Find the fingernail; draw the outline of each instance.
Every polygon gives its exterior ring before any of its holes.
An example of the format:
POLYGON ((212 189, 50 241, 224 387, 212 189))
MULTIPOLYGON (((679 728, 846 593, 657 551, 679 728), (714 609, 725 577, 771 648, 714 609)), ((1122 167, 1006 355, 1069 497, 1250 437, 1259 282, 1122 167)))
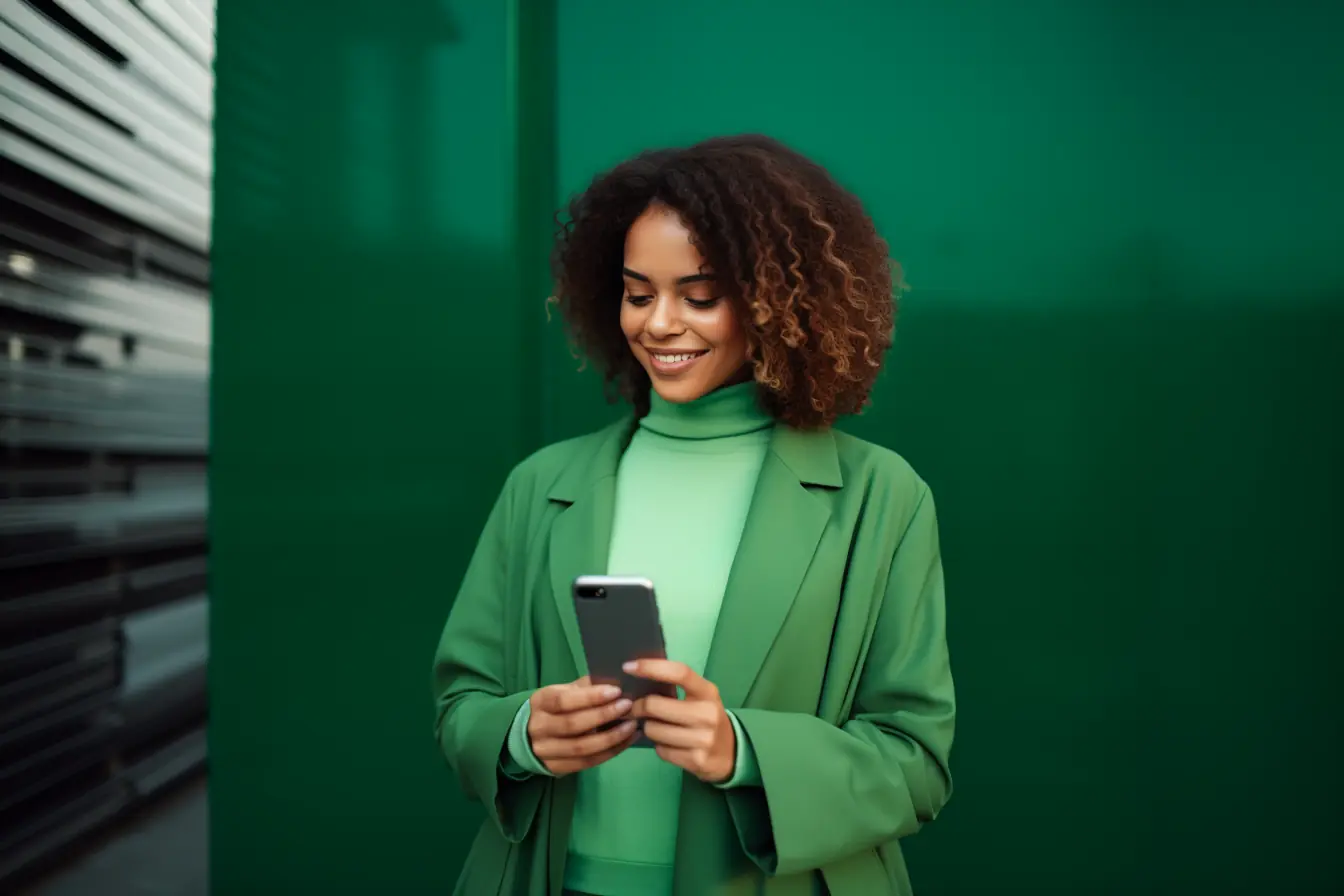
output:
POLYGON ((604 685, 601 690, 601 695, 609 699, 620 696, 621 692, 619 687, 612 685, 604 685))
POLYGON ((616 702, 615 707, 616 711, 623 714, 631 708, 632 702, 628 699, 622 699, 616 702))
POLYGON ((624 732, 630 732, 637 726, 634 720, 627 720, 621 724, 620 729, 624 732))
POLYGON ((627 672, 633 672, 637 671, 638 667, 638 661, 631 661, 623 664, 622 669, 627 672))

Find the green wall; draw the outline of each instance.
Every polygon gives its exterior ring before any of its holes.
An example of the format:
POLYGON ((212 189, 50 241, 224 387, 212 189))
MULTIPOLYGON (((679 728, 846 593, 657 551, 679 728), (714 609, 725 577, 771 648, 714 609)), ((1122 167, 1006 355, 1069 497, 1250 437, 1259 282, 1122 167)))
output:
MULTIPOLYGON (((689 0, 675 5, 563 0, 559 6, 558 183, 577 191, 595 171, 642 147, 752 129, 772 133, 823 161, 866 200, 914 287, 903 306, 892 363, 870 412, 849 428, 906 454, 938 494, 948 570, 951 636, 961 703, 955 796, 942 817, 908 844, 917 890, 933 893, 1311 892, 1340 877, 1338 664, 1333 638, 1339 628, 1344 532, 1344 182, 1342 14, 1315 3, 1237 4, 1078 2, 843 3, 689 0)), ((559 438, 602 418, 600 403, 564 382, 553 386, 545 434, 559 438)), ((547 362, 556 378, 572 366, 556 347, 547 362)))
POLYGON ((606 165, 640 148, 723 132, 765 130, 818 157, 865 198, 913 283, 875 408, 848 428, 904 452, 939 494, 962 711, 953 804, 908 847, 920 892, 1306 892, 1338 879, 1339 733, 1335 652, 1344 535, 1344 219, 1344 133, 1337 111, 1344 73, 1326 3, 1233 4, 1213 17, 1195 2, 887 3, 558 0, 557 59, 546 41, 547 2, 508 2, 328 1, 319 20, 306 5, 232 0, 219 13, 213 410, 212 878, 214 894, 447 892, 477 820, 432 748, 426 664, 480 522, 508 467, 535 445, 584 430, 612 416, 541 312, 548 209, 606 165))
POLYGON ((212 892, 217 896, 260 896, 271 893, 442 893, 450 890, 480 814, 462 798, 433 746, 429 666, 437 636, 485 514, 510 466, 540 439, 536 415, 519 412, 538 392, 542 260, 535 246, 550 230, 549 134, 519 108, 535 90, 539 4, 344 0, 313 4, 230 0, 219 9, 212 464, 212 892))

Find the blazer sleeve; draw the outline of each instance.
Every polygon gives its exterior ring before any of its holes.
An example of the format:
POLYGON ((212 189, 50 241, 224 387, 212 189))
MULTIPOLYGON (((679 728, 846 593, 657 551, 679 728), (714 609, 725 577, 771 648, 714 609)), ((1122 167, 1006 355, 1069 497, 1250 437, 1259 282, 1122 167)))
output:
POLYGON ((818 868, 914 832, 936 816, 953 792, 948 760, 954 733, 955 699, 946 638, 944 584, 934 504, 926 486, 894 556, 849 720, 839 727, 812 715, 756 709, 734 710, 750 741, 761 785, 724 791, 742 847, 767 875, 784 875, 818 868))
POLYGON ((442 753, 457 775, 467 796, 484 804, 489 818, 511 843, 525 839, 535 816, 547 778, 505 773, 509 730, 531 691, 510 693, 506 686, 506 601, 510 600, 505 566, 518 548, 510 540, 512 476, 487 520, 442 633, 433 663, 433 688, 437 708, 435 735, 442 753))

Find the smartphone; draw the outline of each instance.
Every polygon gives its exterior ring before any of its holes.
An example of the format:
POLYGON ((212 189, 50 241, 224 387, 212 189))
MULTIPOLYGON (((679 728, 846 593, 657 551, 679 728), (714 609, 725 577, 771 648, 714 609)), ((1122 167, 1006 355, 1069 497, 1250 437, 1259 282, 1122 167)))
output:
MULTIPOLYGON (((578 577, 573 584, 573 595, 581 638, 591 681, 595 684, 612 684, 620 687, 623 696, 633 701, 652 693, 677 698, 676 686, 632 676, 622 670, 623 664, 635 659, 666 658, 666 648, 660 621, 653 582, 641 577, 589 575, 578 577)), ((642 733, 642 721, 633 746, 652 746, 642 733)), ((618 720, 603 726, 603 730, 619 724, 618 720)))

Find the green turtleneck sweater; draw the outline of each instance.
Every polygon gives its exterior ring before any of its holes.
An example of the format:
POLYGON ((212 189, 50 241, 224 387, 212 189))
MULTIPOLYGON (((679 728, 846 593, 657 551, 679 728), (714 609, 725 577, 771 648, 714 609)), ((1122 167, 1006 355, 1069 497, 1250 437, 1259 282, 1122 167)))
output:
MULTIPOLYGON (((607 573, 648 577, 655 585, 668 656, 703 674, 725 589, 774 422, 756 403, 756 385, 750 382, 721 389, 688 404, 671 404, 652 394, 650 413, 643 418, 620 462, 607 573)), ((660 759, 652 749, 635 748, 579 775, 564 887, 596 896, 663 896, 671 893, 682 770, 660 759)), ((509 775, 547 773, 532 753, 525 734, 529 707, 525 702, 508 737, 509 775)), ((734 717, 737 740, 737 768, 725 787, 752 786, 760 782, 749 742, 734 717)))

